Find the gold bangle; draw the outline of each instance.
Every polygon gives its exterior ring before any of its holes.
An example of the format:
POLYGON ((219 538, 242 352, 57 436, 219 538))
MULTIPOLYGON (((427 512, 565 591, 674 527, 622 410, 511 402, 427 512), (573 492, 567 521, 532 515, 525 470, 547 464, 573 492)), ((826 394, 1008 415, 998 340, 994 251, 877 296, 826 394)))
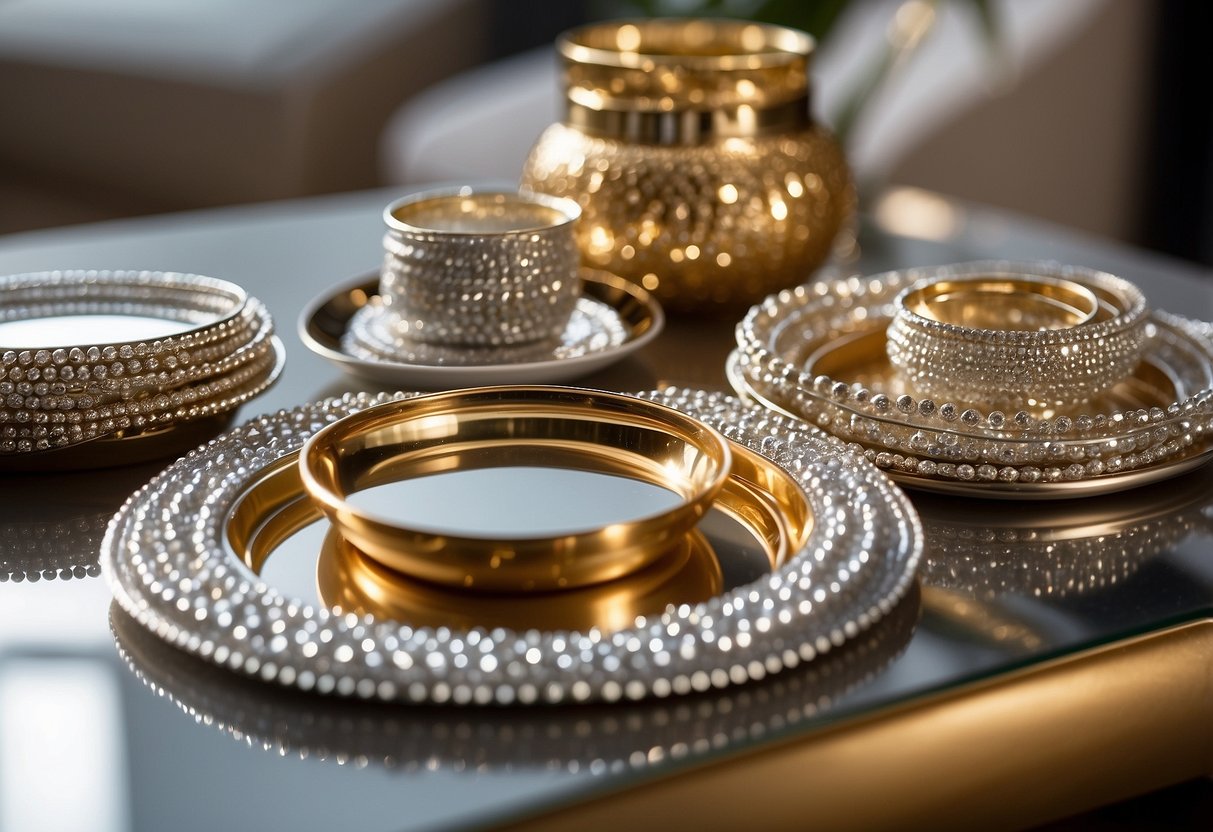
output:
POLYGON ((926 320, 976 332, 1001 330, 1033 332, 1071 328, 1094 320, 1101 310, 1100 300, 1091 289, 1075 281, 1041 276, 1028 278, 993 276, 961 279, 942 279, 922 284, 907 291, 900 299, 900 306, 926 320))
POLYGON ((385 566, 434 583, 483 591, 520 591, 566 589, 615 579, 650 565, 679 541, 705 513, 730 474, 731 454, 725 437, 692 417, 655 403, 618 394, 558 387, 498 387, 449 392, 386 403, 345 417, 311 437, 300 452, 302 484, 346 539, 385 566), (403 525, 372 516, 350 504, 349 495, 374 486, 435 473, 498 467, 503 465, 565 468, 617 475, 661 486, 682 498, 674 508, 645 517, 551 537, 519 538, 477 537, 403 525))
POLYGON ((606 634, 633 625, 638 616, 657 613, 671 605, 699 603, 717 595, 723 589, 723 573, 705 536, 692 529, 658 562, 613 581, 558 592, 477 594, 414 580, 373 560, 331 528, 323 543, 317 565, 317 585, 321 600, 328 608, 421 626, 444 626, 459 629, 476 627, 495 628, 587 631, 593 627, 606 634))

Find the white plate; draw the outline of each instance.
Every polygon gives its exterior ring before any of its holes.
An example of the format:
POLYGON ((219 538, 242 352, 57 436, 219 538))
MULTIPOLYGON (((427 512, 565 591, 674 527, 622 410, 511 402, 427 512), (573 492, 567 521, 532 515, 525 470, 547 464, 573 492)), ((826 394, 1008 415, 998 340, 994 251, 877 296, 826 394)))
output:
POLYGON ((342 339, 354 314, 369 303, 378 293, 378 273, 369 274, 316 299, 303 310, 298 325, 299 335, 307 347, 351 375, 389 385, 432 390, 503 384, 556 383, 579 378, 605 368, 641 348, 655 338, 664 326, 664 315, 657 301, 646 290, 607 272, 582 269, 583 297, 609 306, 617 312, 628 332, 622 343, 573 357, 514 363, 460 366, 394 362, 353 356, 342 348, 342 339))

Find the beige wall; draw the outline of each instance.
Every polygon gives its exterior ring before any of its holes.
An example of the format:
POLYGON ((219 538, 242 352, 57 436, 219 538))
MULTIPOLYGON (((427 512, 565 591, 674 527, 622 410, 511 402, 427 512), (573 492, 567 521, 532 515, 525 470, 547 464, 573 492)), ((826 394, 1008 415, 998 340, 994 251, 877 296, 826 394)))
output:
POLYGON ((902 157, 890 175, 890 182, 921 187, 1008 208, 1068 226, 1130 241, 1136 240, 1149 122, 1149 90, 1155 4, 1141 0, 1112 0, 1068 46, 1028 69, 1006 92, 995 93, 959 114, 929 140, 902 157))

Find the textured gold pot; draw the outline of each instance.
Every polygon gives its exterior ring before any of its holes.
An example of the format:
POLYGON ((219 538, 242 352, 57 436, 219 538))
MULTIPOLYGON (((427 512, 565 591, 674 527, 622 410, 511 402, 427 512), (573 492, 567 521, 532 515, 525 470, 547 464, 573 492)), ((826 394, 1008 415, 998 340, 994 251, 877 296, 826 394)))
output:
POLYGON ((830 255, 835 238, 854 212, 854 191, 842 152, 830 133, 810 121, 808 66, 814 43, 810 35, 790 29, 738 21, 656 19, 591 25, 562 35, 557 44, 564 66, 566 117, 543 132, 526 163, 521 181, 529 188, 578 200, 584 212, 577 236, 585 263, 623 275, 655 293, 668 308, 684 311, 727 311, 756 302, 774 290, 803 282, 830 255))

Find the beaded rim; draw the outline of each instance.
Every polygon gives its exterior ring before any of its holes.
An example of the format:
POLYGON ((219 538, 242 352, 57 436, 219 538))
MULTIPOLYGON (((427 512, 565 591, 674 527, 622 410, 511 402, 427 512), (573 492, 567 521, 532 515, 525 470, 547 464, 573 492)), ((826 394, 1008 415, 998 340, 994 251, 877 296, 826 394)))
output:
POLYGON ((617 348, 628 340, 629 332, 618 311, 608 304, 591 297, 579 297, 564 331, 557 338, 525 344, 498 347, 452 346, 415 341, 398 334, 398 313, 383 304, 377 294, 351 318, 340 347, 349 355, 358 360, 436 366, 486 366, 570 359, 617 348))
MULTIPOLYGON (((894 447, 868 446, 849 440, 848 445, 885 472, 899 485, 941 493, 988 499, 1031 500, 1102 495, 1137 487, 1184 474, 1200 467, 1213 458, 1213 445, 1199 441, 1201 434, 1213 432, 1213 418, 1201 424, 1195 433, 1172 435, 1172 425, 1152 431, 1156 444, 1119 457, 1089 459, 1086 463, 1038 467, 1031 465, 1016 466, 974 462, 948 462, 901 453, 894 447), (1167 431, 1159 439, 1159 431, 1167 431)), ((735 351, 726 361, 726 373, 736 392, 743 400, 795 419, 808 419, 776 403, 768 393, 755 391, 739 370, 739 359, 735 351)), ((823 413, 816 421, 826 425, 830 418, 823 413)))
MULTIPOLYGON (((115 302, 126 292, 136 293, 132 300, 140 305, 166 305, 160 299, 138 298, 139 290, 165 291, 189 297, 196 295, 198 300, 217 299, 215 317, 188 329, 154 340, 157 347, 170 348, 178 344, 187 345, 206 337, 211 330, 221 331, 232 323, 244 309, 248 296, 244 289, 231 282, 211 277, 185 273, 139 270, 83 270, 77 269, 12 274, 0 277, 0 294, 5 314, 20 316, 21 307, 52 308, 64 304, 72 305, 87 301, 89 292, 96 290, 106 297, 106 302, 115 302), (26 292, 37 295, 52 294, 51 300, 21 299, 26 292), (56 297, 60 293, 67 293, 65 298, 56 297)), ((102 351, 109 347, 118 350, 132 346, 124 341, 93 345, 102 351)))
POLYGON ((463 704, 520 704, 632 700, 702 691, 755 680, 813 659, 861 633, 887 614, 911 586, 922 549, 921 527, 909 500, 882 474, 837 441, 795 420, 746 406, 733 397, 690 390, 669 390, 645 396, 694 416, 783 466, 804 487, 816 521, 807 544, 776 572, 702 603, 671 608, 613 634, 412 627, 351 614, 341 615, 285 597, 251 573, 223 542, 226 515, 241 492, 265 465, 300 446, 316 430, 346 414, 394 397, 356 393, 261 417, 190 453, 129 499, 112 520, 101 548, 101 567, 120 606, 154 634, 215 664, 279 685, 371 699, 463 704))

